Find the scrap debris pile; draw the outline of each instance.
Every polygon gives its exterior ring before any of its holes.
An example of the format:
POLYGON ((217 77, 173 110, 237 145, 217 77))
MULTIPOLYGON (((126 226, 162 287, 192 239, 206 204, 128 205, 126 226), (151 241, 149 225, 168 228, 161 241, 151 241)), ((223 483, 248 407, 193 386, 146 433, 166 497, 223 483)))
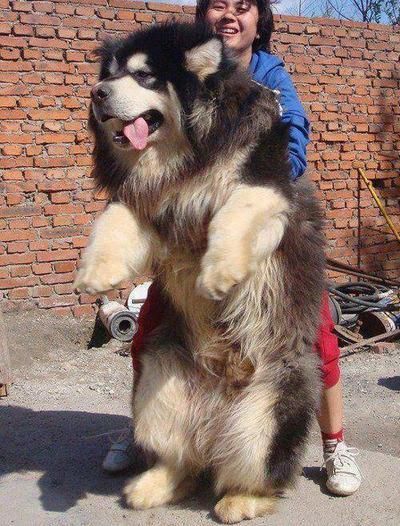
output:
MULTIPOLYGON (((353 350, 375 342, 391 339, 400 338, 400 282, 389 280, 365 273, 359 269, 328 259, 328 269, 343 273, 357 279, 357 281, 349 281, 339 284, 333 283, 328 287, 330 298, 330 308, 336 331, 343 351, 353 350)), ((147 292, 151 282, 146 282, 133 289, 129 296, 126 307, 115 301, 109 301, 105 295, 99 303, 99 318, 111 336, 116 339, 125 342, 131 341, 138 328, 137 320, 140 309, 147 296, 147 292)))
POLYGON ((328 269, 357 277, 360 280, 338 284, 331 284, 328 288, 330 296, 330 307, 336 330, 343 350, 355 350, 369 344, 390 339, 400 338, 400 283, 375 276, 367 274, 359 269, 342 264, 333 260, 328 260, 328 269))

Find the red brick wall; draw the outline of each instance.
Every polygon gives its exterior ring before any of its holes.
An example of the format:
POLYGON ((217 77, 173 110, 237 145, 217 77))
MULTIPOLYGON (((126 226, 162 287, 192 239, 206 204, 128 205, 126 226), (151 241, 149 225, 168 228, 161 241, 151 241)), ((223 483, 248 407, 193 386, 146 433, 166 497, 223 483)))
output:
MULTIPOLYGON (((85 245, 91 222, 104 205, 104 196, 94 194, 90 170, 91 141, 86 132, 86 122, 89 88, 96 78, 97 66, 91 53, 105 34, 133 31, 138 25, 162 20, 167 16, 192 17, 193 8, 123 0, 88 0, 16 1, 0 0, 1 17, 0 22, 0 149, 1 188, 0 199, 0 291, 3 309, 52 308, 61 313, 85 314, 91 312, 93 298, 87 295, 75 296, 72 290, 73 277, 80 251, 85 245)), ((400 71, 399 66, 400 32, 388 26, 290 17, 277 17, 277 32, 274 38, 274 48, 285 60, 311 118, 313 127, 313 142, 309 149, 310 172, 318 187, 325 211, 330 256, 396 277, 400 268, 400 248, 357 175, 357 166, 362 166, 370 178, 374 179, 390 214, 400 229, 399 191, 400 113, 399 103, 400 71)))

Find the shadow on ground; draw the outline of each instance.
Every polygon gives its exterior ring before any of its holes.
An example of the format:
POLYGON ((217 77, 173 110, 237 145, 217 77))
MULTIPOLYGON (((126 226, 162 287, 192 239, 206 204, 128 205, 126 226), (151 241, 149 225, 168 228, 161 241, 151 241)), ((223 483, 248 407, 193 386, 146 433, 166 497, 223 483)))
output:
POLYGON ((0 412, 0 485, 2 476, 10 473, 43 472, 37 484, 40 488, 42 505, 45 510, 61 512, 69 509, 89 493, 119 496, 127 475, 110 477, 101 470, 101 463, 109 445, 109 436, 98 437, 97 435, 124 428, 129 426, 129 418, 122 416, 72 411, 36 411, 16 406, 4 406, 0 412))
POLYGON ((380 378, 378 381, 378 386, 382 386, 394 391, 400 391, 400 376, 393 376, 395 377, 380 378))
POLYGON ((318 467, 313 466, 311 467, 304 467, 302 471, 302 476, 308 480, 312 481, 315 485, 319 486, 321 493, 325 495, 332 496, 328 491, 326 487, 326 474, 325 470, 318 467))
MULTIPOLYGON (((78 501, 91 494, 100 495, 114 495, 121 506, 125 507, 123 500, 119 498, 127 478, 141 472, 145 468, 142 457, 138 458, 137 464, 125 473, 112 476, 105 473, 101 468, 101 464, 110 444, 110 431, 115 440, 123 429, 129 427, 130 419, 124 416, 74 411, 35 411, 17 406, 3 406, 0 412, 0 479, 8 474, 19 473, 24 477, 29 476, 29 472, 41 473, 38 483, 41 493, 40 500, 44 510, 55 512, 65 512, 76 505, 78 501)), ((185 501, 184 507, 194 510, 208 510, 215 498, 211 489, 211 479, 205 474, 199 481, 199 485, 194 496, 185 501)))

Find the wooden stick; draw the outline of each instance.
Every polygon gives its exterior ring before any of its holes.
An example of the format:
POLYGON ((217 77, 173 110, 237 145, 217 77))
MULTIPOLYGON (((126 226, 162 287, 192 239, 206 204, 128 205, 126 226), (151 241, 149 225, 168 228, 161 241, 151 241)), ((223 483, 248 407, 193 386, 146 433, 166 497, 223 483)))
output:
POLYGON ((329 270, 343 274, 347 274, 348 275, 357 277, 361 279, 365 279, 372 283, 374 283, 391 287, 400 288, 400 283, 393 282, 393 281, 378 277, 368 275, 368 274, 361 273, 354 271, 343 269, 329 264, 325 267, 329 270))
POLYGON ((385 208, 378 196, 374 188, 372 183, 366 176, 362 169, 358 167, 358 170, 371 194, 373 198, 378 206, 386 221, 396 238, 400 244, 400 235, 387 213, 385 208))
POLYGON ((399 337, 400 339, 400 329, 396 329, 396 330, 378 335, 367 339, 365 339, 360 342, 349 345, 345 347, 341 348, 341 352, 347 352, 345 353, 353 352, 362 347, 364 347, 374 343, 382 341, 399 337))
POLYGON ((339 272, 344 273, 345 270, 348 271, 349 275, 353 275, 364 278, 367 278, 371 280, 375 280, 394 287, 400 287, 400 282, 394 280, 388 279, 372 274, 366 272, 362 270, 358 267, 351 266, 347 264, 343 263, 331 258, 327 258, 327 266, 332 270, 339 272))
POLYGON ((0 313, 0 396, 7 396, 7 384, 11 383, 11 376, 10 361, 7 344, 5 327, 4 327, 1 310, 0 313))

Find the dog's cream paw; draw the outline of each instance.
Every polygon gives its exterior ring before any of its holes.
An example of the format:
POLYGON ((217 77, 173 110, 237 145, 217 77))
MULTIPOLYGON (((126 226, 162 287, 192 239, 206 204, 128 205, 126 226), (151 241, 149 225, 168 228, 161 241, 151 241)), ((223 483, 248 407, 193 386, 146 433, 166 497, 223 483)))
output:
POLYGON ((84 262, 78 273, 74 282, 74 289, 91 294, 97 294, 114 289, 121 282, 129 278, 129 269, 116 258, 110 258, 112 257, 86 263, 84 262))
POLYGON ((131 480, 124 488, 124 494, 128 506, 134 509, 141 510, 147 509, 180 500, 193 490, 193 483, 191 479, 184 479, 182 482, 179 476, 179 479, 174 472, 165 467, 157 467, 157 466, 131 480))
POLYGON ((248 495, 226 495, 217 503, 214 509, 215 513, 221 522, 229 524, 236 523, 246 519, 251 519, 268 514, 273 513, 275 506, 275 499, 272 497, 268 497, 248 495))
POLYGON ((225 257, 220 259, 214 258, 208 258, 206 254, 202 263, 202 270, 196 281, 196 287, 200 294, 208 299, 217 300, 222 300, 225 295, 236 285, 242 282, 248 276, 250 269, 247 259, 243 257, 229 258, 225 257))

